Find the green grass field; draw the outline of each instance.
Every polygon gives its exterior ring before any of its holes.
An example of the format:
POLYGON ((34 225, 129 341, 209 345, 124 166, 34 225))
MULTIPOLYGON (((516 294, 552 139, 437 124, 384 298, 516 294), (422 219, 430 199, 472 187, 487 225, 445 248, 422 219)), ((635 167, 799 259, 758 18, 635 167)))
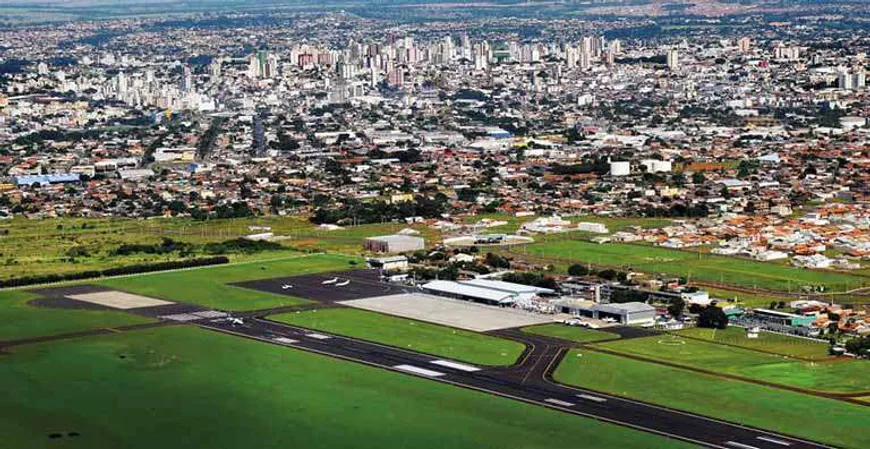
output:
POLYGON ((107 311, 54 309, 31 306, 26 303, 37 297, 37 295, 17 290, 5 290, 0 292, 0 315, 4 323, 0 326, 0 341, 4 341, 62 334, 98 328, 107 328, 152 322, 152 320, 123 312, 107 311))
POLYGON ((756 339, 747 338, 745 328, 732 326, 723 330, 699 328, 692 328, 679 331, 677 334, 684 336, 702 339, 718 343, 743 347, 782 355, 814 360, 823 360, 831 358, 828 352, 829 344, 806 339, 768 332, 761 332, 756 339))
POLYGON ((603 343, 597 345, 608 350, 679 364, 683 366, 736 375, 748 378, 819 391, 838 392, 855 392, 870 391, 870 363, 864 361, 848 360, 842 362, 826 363, 806 362, 783 356, 767 354, 755 351, 692 339, 687 339, 676 336, 656 336, 603 343))
POLYGON ((42 448, 97 449, 170 447, 175 448, 343 448, 374 449, 412 447, 432 447, 458 449, 547 448, 687 448, 692 446, 665 438, 406 375, 190 327, 172 327, 20 347, 14 354, 0 356, 0 383, 9 386, 0 398, 0 432, 6 447, 38 449, 42 448))
POLYGON ((572 350, 556 370, 555 378, 560 382, 631 398, 726 420, 855 449, 870 447, 870 433, 866 432, 866 425, 870 420, 870 407, 866 407, 742 382, 723 379, 682 370, 589 351, 572 350))
POLYGON ((599 244, 575 240, 560 240, 528 245, 522 249, 533 255, 558 257, 567 260, 611 267, 630 267, 638 271, 650 273, 662 273, 694 279, 750 287, 764 288, 781 291, 796 291, 805 285, 824 286, 829 290, 841 291, 870 284, 870 278, 834 272, 827 272, 796 268, 781 264, 763 262, 641 245, 613 244, 599 244))
MULTIPOLYGON (((158 244, 165 238, 197 245, 226 241, 252 233, 250 226, 269 226, 276 235, 289 237, 280 243, 288 250, 323 250, 353 254, 361 253, 364 237, 394 233, 406 227, 414 227, 431 243, 439 237, 438 232, 420 224, 408 226, 403 223, 369 224, 332 231, 321 230, 304 216, 294 216, 198 221, 186 218, 168 218, 149 220, 77 218, 37 219, 18 218, 0 221, 0 279, 39 274, 79 272, 136 264, 179 259, 183 258, 180 253, 158 254, 137 253, 123 256, 113 254, 113 250, 123 244, 158 244), (70 250, 74 248, 82 251, 70 260, 70 250)), ((280 251, 268 251, 253 255, 229 254, 233 262, 259 258, 272 258, 280 256, 280 251)), ((195 252, 191 256, 206 255, 195 252)))
POLYGON ((270 316, 272 320, 375 342, 461 361, 483 365, 510 365, 515 362, 524 349, 523 345, 516 342, 467 331, 362 310, 341 308, 305 311, 296 313, 292 312, 270 316))
POLYGON ((242 311, 303 304, 309 302, 295 297, 273 294, 227 285, 234 282, 350 269, 355 267, 348 262, 360 260, 344 256, 327 254, 299 255, 279 260, 245 263, 174 272, 151 274, 132 277, 112 279, 96 282, 101 285, 143 295, 171 300, 198 304, 225 310, 242 311))
POLYGON ((560 323, 555 323, 526 327, 521 330, 527 333, 564 339, 576 342, 583 343, 597 342, 607 340, 613 340, 621 337, 617 334, 597 330, 565 325, 560 323))

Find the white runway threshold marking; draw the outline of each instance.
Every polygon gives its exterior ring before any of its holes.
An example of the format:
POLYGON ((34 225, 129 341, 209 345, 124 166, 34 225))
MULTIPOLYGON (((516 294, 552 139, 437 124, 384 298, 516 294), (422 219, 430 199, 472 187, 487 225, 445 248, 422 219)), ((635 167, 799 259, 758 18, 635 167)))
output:
POLYGON ((287 344, 293 344, 298 343, 298 340, 294 340, 289 338, 283 337, 277 337, 273 339, 273 340, 280 343, 287 344))
POLYGON ((411 365, 401 364, 403 365, 397 365, 393 367, 395 369, 429 377, 437 377, 445 375, 444 373, 426 369, 411 365))
POLYGON ((324 340, 332 338, 332 337, 327 335, 316 333, 305 334, 306 338, 307 337, 320 340, 324 340))
POLYGON ((595 402, 602 403, 607 401, 607 399, 591 395, 585 394, 580 394, 576 396, 578 397, 587 400, 595 402))
POLYGON ((775 444, 777 444, 783 446, 791 446, 791 443, 771 438, 760 436, 762 437, 757 437, 757 439, 775 444))
POLYGON ((724 444, 734 447, 736 447, 742 449, 760 449, 760 448, 746 444, 741 443, 732 441, 728 441, 724 444))
POLYGON ((574 404, 566 401, 558 400, 560 399, 549 398, 544 401, 552 404, 566 407, 570 407, 576 405, 574 404))
POLYGON ((470 365, 460 363, 447 360, 436 360, 429 362, 433 364, 466 372, 473 372, 480 371, 480 368, 470 365))

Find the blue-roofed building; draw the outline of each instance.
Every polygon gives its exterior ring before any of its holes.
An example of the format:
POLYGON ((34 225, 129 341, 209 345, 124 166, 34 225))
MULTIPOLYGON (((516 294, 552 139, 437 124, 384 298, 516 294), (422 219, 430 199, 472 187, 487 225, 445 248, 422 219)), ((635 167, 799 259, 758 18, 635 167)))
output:
POLYGON ((81 175, 77 173, 72 173, 68 174, 31 175, 16 176, 14 179, 15 184, 20 187, 25 186, 30 186, 34 184, 45 185, 61 183, 67 183, 80 182, 81 178, 81 175))

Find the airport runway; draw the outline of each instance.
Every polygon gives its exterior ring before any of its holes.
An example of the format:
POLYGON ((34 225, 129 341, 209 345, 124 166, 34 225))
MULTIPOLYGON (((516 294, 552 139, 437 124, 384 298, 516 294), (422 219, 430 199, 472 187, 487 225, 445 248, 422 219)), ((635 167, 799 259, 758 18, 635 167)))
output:
POLYGON ((564 412, 608 422, 708 447, 727 449, 784 449, 825 448, 829 446, 778 434, 591 391, 564 386, 553 382, 550 377, 552 371, 565 354, 567 348, 546 338, 528 337, 529 349, 515 366, 494 368, 480 367, 373 343, 282 324, 259 318, 250 318, 241 325, 234 325, 226 320, 204 320, 197 323, 204 328, 316 353, 437 381, 551 408, 564 412))

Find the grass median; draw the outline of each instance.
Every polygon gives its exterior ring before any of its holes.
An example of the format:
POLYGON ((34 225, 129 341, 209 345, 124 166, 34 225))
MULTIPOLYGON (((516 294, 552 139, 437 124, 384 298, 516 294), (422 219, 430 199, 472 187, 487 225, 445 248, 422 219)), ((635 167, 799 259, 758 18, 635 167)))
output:
POLYGON ((620 337, 618 334, 575 326, 568 326, 564 324, 554 323, 523 328, 522 331, 526 333, 563 339, 581 343, 587 343, 619 339, 620 337))
POLYGON ((355 309, 337 308, 286 313, 270 316, 272 320, 374 342, 451 359, 482 365, 510 365, 514 363, 525 348, 521 343, 473 332, 397 317, 355 309))

